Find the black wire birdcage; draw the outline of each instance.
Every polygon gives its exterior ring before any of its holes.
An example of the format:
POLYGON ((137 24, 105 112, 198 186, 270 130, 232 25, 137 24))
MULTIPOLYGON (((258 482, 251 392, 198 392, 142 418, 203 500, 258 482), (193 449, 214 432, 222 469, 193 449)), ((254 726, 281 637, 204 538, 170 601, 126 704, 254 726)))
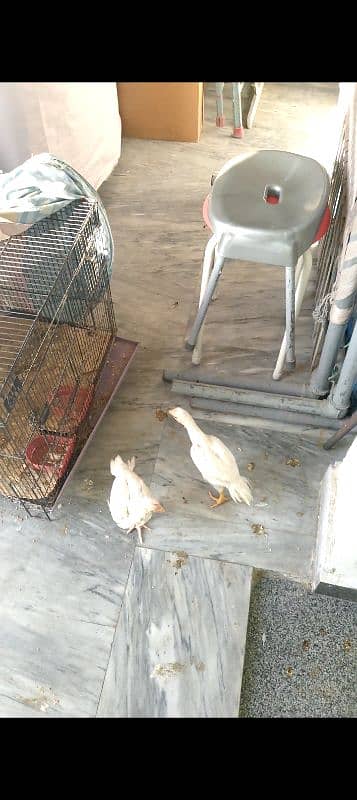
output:
POLYGON ((0 495, 46 508, 52 506, 88 431, 85 427, 99 376, 108 351, 116 335, 115 319, 106 260, 105 241, 97 203, 84 198, 71 203, 56 213, 34 225, 21 235, 11 237, 0 244, 0 495))

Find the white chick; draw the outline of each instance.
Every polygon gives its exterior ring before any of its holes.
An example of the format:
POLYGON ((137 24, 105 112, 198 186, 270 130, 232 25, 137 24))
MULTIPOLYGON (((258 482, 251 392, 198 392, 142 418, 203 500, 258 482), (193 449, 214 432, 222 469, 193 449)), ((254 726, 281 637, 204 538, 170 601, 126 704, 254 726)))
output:
POLYGON ((234 502, 244 502, 250 506, 252 499, 252 494, 248 480, 240 474, 236 460, 232 453, 220 439, 211 435, 207 435, 201 430, 188 411, 180 407, 168 410, 168 414, 185 427, 192 444, 190 451, 191 458, 204 479, 215 488, 219 495, 217 499, 209 492, 211 499, 215 501, 212 509, 228 501, 224 494, 224 488, 226 488, 234 502))
POLYGON ((114 478, 110 496, 108 503, 111 515, 115 523, 128 534, 136 528, 140 543, 143 543, 141 531, 142 527, 150 531, 146 524, 151 518, 154 512, 162 514, 165 510, 152 494, 144 482, 134 471, 135 461, 134 457, 126 464, 118 454, 110 463, 110 470, 114 478))

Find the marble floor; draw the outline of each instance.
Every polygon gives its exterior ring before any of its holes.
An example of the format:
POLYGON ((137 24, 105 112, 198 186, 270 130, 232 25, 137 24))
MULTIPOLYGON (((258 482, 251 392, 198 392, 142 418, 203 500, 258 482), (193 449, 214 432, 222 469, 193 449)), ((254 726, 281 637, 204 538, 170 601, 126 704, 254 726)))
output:
MULTIPOLYGON (((158 529, 165 517, 156 518, 143 552, 135 547, 136 539, 120 533, 111 520, 106 503, 111 484, 108 461, 118 451, 125 458, 136 455, 138 472, 148 483, 160 481, 170 437, 180 435, 159 421, 155 409, 172 405, 171 387, 162 381, 163 369, 178 369, 190 363, 190 355, 183 348, 184 335, 198 283, 202 255, 207 236, 201 217, 202 202, 209 188, 211 174, 242 148, 275 147, 312 155, 331 167, 335 145, 323 133, 333 128, 337 90, 314 87, 266 84, 252 129, 242 141, 231 139, 229 108, 227 103, 227 129, 216 129, 213 87, 207 87, 204 130, 199 144, 124 140, 121 160, 100 191, 110 219, 116 250, 112 286, 119 336, 140 342, 135 360, 50 521, 25 519, 23 513, 4 500, 0 505, 0 635, 3 655, 0 661, 0 716, 48 716, 142 715, 141 699, 133 697, 133 676, 128 676, 128 663, 117 663, 128 644, 135 642, 134 659, 148 659, 144 628, 155 605, 155 595, 146 599, 142 617, 133 611, 140 581, 148 594, 150 574, 166 562, 165 549, 182 551, 171 531, 168 514, 160 546, 158 529), (119 687, 130 686, 131 700, 120 697, 119 687), (134 634, 128 620, 139 626, 134 634)), ((273 353, 278 349, 284 326, 279 273, 241 266, 238 304, 232 294, 233 272, 224 276, 206 330, 204 363, 212 367, 270 371, 273 353)), ((176 602, 196 592, 208 614, 210 592, 225 591, 220 608, 223 617, 231 571, 250 568, 223 564, 219 541, 222 532, 228 544, 232 539, 232 507, 227 507, 217 532, 217 544, 201 554, 209 557, 200 565, 190 551, 186 566, 188 578, 176 602), (221 584, 214 576, 225 574, 221 584), (219 562, 208 561, 218 553, 219 562)), ((190 674, 201 698, 181 708, 182 713, 212 713, 233 714, 239 703, 239 665, 228 702, 219 697, 220 688, 209 668, 207 685, 194 668, 182 672, 178 685, 187 689, 190 674)), ((306 369, 311 329, 311 291, 300 319, 298 356, 302 370, 306 369)), ((201 519, 200 484, 193 479, 192 514, 185 524, 196 529, 197 542, 204 540, 197 528, 211 524, 203 504, 201 519)), ((183 653, 182 644, 170 647, 170 663, 187 663, 187 657, 205 662, 199 645, 191 645, 183 653)), ((249 429, 244 434, 252 442, 259 492, 263 498, 263 473, 249 429)), ((304 530, 304 559, 309 557, 308 535, 294 499, 297 532, 304 530)), ((165 690, 160 697, 162 715, 169 714, 174 701, 165 690)), ((218 630, 204 645, 202 653, 223 643, 218 630)), ((242 619, 249 599, 250 586, 247 580, 241 593, 242 619)), ((149 707, 153 710, 159 691, 159 681, 153 680, 149 707)), ((266 536, 253 545, 268 560, 266 536)), ((166 590, 175 605, 176 592, 169 581, 166 590)), ((293 545, 292 523, 288 525, 289 554, 293 545)), ((276 436, 272 452, 276 459, 280 440, 276 436)), ((306 458, 312 470, 315 456, 309 452, 306 458)), ((261 506, 258 515, 266 520, 266 507, 261 506)), ((241 537, 246 550, 250 531, 241 537)), ((177 608, 177 619, 183 619, 184 608, 177 608)), ((195 636, 194 619, 187 636, 195 636)), ((230 674, 231 664, 222 666, 224 674, 230 674)), ((307 485, 310 472, 300 471, 307 485)), ((277 527, 269 541, 280 535, 277 527)), ((241 646, 233 635, 233 648, 241 646)), ((174 706, 179 717, 181 706, 174 706)), ((139 675, 137 662, 133 673, 139 675)))
POLYGON ((249 567, 190 557, 184 552, 161 552, 142 547, 136 549, 129 577, 122 610, 116 632, 110 661, 98 710, 98 716, 111 717, 234 717, 238 715, 248 616, 252 571, 249 567))
MULTIPOLYGON (((181 549, 190 554, 282 573, 308 584, 312 580, 316 539, 319 486, 328 465, 337 459, 336 452, 322 450, 321 442, 295 433, 259 427, 247 427, 206 420, 202 414, 198 422, 205 433, 217 436, 228 446, 235 456, 242 475, 248 478, 252 487, 253 501, 250 506, 229 502, 217 509, 211 510, 212 502, 208 496, 209 486, 203 481, 190 456, 190 442, 184 429, 170 420, 166 421, 151 486, 155 495, 159 497, 167 513, 156 518, 145 538, 145 546, 165 550, 181 549)), ((341 442, 339 453, 347 451, 346 442, 341 442)))

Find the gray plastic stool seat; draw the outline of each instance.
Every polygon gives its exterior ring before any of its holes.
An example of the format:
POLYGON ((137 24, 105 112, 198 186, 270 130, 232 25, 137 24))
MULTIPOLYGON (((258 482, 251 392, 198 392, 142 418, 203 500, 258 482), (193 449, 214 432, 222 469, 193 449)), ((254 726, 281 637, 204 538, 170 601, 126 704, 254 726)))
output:
POLYGON ((325 169, 313 159, 282 151, 263 150, 250 155, 236 158, 226 164, 218 174, 213 185, 209 214, 213 232, 223 235, 227 230, 234 236, 223 244, 225 258, 244 259, 282 266, 294 266, 300 256, 311 246, 327 204, 329 189, 329 178, 325 169), (270 197, 277 197, 278 203, 266 202, 270 192, 270 197))
POLYGON ((225 164, 215 178, 207 209, 209 221, 215 240, 215 262, 208 280, 204 293, 202 288, 199 309, 186 344, 191 350, 196 343, 225 259, 245 260, 284 267, 286 271, 286 314, 287 362, 290 369, 295 366, 295 267, 300 257, 307 252, 315 240, 327 207, 330 183, 326 169, 313 159, 284 151, 263 150, 236 157, 225 164))

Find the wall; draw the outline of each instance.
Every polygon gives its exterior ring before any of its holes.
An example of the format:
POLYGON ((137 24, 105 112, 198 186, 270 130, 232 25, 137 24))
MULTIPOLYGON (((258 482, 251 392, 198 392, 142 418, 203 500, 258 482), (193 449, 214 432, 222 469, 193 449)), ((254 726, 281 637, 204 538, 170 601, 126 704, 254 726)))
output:
POLYGON ((341 463, 337 462, 329 467, 322 482, 319 517, 317 581, 327 586, 348 589, 357 592, 357 500, 356 487, 357 465, 357 435, 341 463))

